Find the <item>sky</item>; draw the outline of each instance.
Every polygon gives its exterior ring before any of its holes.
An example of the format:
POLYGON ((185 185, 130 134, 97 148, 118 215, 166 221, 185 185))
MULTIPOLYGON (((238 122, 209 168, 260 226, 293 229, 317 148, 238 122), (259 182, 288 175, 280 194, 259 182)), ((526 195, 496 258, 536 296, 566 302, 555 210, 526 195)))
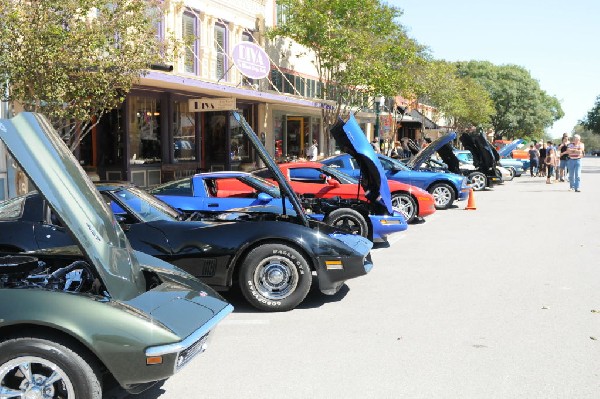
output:
POLYGON ((407 28, 409 35, 419 43, 428 47, 434 58, 450 61, 489 61, 497 65, 515 64, 524 67, 539 83, 542 90, 559 100, 565 116, 546 131, 552 137, 560 137, 564 131, 570 133, 579 120, 583 119, 593 107, 600 92, 600 0, 575 0, 567 1, 545 0, 453 0, 387 0, 389 4, 404 10, 399 22, 407 28))

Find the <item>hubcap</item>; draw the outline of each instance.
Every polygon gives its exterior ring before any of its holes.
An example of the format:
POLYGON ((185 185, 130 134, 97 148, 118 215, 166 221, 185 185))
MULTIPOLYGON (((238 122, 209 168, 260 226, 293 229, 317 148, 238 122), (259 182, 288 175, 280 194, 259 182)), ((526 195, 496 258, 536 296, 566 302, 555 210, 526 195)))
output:
POLYGON ((49 360, 33 356, 26 356, 13 359, 0 366, 0 398, 48 399, 59 398, 75 398, 74 389, 69 377, 61 368, 49 360))
POLYGON ((484 189, 486 185, 486 181, 485 177, 479 174, 472 176, 471 183, 471 185, 474 190, 477 191, 484 189))
POLYGON ((349 217, 342 217, 338 219, 333 223, 334 226, 343 228, 353 233, 353 234, 362 235, 362 229, 360 223, 353 218, 349 217))
POLYGON ((433 192, 432 194, 434 198, 435 204, 438 206, 445 206, 449 203, 451 196, 450 192, 449 191, 446 187, 436 187, 433 192))
POLYGON ((398 196, 392 198, 392 206, 394 210, 400 212, 407 220, 411 219, 411 218, 415 211, 413 204, 409 199, 404 196, 398 196))
POLYGON ((299 277, 297 269, 291 260, 278 256, 272 256, 263 260, 255 270, 254 277, 254 283, 256 288, 262 296, 274 300, 280 300, 290 295, 295 289, 298 283, 299 277))

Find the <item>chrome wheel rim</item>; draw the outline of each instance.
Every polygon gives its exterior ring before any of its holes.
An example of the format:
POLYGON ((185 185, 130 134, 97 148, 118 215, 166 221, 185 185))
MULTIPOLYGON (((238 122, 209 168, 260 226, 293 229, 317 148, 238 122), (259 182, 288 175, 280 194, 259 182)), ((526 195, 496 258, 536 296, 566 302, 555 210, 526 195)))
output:
POLYGON ((46 359, 34 356, 23 356, 11 360, 0 366, 0 398, 7 399, 15 398, 32 399, 75 398, 75 394, 72 382, 66 373, 54 363, 46 359))
POLYGON ((477 174, 471 177, 471 186, 473 190, 478 191, 483 190, 486 186, 486 177, 480 174, 477 174))
POLYGON ((344 216, 335 220, 332 224, 335 227, 339 227, 349 231, 356 235, 363 235, 361 224, 354 218, 350 216, 344 216))
POLYGON ((293 262, 289 259, 279 256, 271 256, 262 261, 255 270, 253 279, 257 291, 264 297, 273 300, 280 300, 285 298, 291 294, 297 287, 299 276, 297 269, 293 262))
POLYGON ((451 195, 450 191, 447 187, 441 186, 435 188, 432 193, 436 205, 442 207, 446 206, 450 201, 451 197, 451 195))
POLYGON ((413 203, 410 199, 405 196, 397 196, 392 198, 392 206, 394 210, 400 212, 405 218, 407 220, 411 219, 413 214, 415 213, 415 209, 413 203))

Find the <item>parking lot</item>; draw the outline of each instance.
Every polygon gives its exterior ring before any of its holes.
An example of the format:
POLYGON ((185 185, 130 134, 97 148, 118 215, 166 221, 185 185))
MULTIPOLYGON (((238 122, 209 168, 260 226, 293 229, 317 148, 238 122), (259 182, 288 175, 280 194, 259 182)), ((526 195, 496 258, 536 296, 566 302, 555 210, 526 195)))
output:
POLYGON ((568 192, 568 183, 545 184, 545 179, 523 176, 491 190, 476 193, 476 211, 464 211, 465 201, 450 210, 436 212, 422 224, 410 226, 408 230, 391 237, 389 246, 379 245, 372 253, 375 266, 370 275, 352 280, 334 297, 323 296, 314 288, 298 309, 284 313, 262 313, 247 305, 239 293, 226 294, 236 309, 216 330, 208 351, 162 385, 136 397, 145 399, 206 398, 556 398, 597 398, 600 391, 600 270, 597 259, 600 254, 600 160, 594 157, 583 160, 582 193, 568 192))

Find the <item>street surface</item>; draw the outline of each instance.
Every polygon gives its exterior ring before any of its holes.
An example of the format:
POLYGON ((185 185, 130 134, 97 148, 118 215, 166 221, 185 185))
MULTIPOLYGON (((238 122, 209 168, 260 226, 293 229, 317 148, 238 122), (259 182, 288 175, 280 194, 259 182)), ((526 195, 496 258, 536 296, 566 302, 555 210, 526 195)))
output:
POLYGON ((226 295, 237 309, 216 330, 208 350, 167 382, 133 398, 153 399, 212 398, 218 399, 433 398, 556 398, 600 398, 600 171, 600 158, 584 158, 581 193, 568 191, 568 183, 545 184, 545 178, 520 177, 494 189, 475 193, 477 211, 465 211, 466 200, 453 209, 437 212, 422 224, 410 226, 408 230, 390 238, 390 248, 380 246, 372 252, 375 266, 370 275, 350 281, 337 296, 327 297, 313 289, 301 308, 285 313, 259 313, 244 302, 240 294, 226 295))

